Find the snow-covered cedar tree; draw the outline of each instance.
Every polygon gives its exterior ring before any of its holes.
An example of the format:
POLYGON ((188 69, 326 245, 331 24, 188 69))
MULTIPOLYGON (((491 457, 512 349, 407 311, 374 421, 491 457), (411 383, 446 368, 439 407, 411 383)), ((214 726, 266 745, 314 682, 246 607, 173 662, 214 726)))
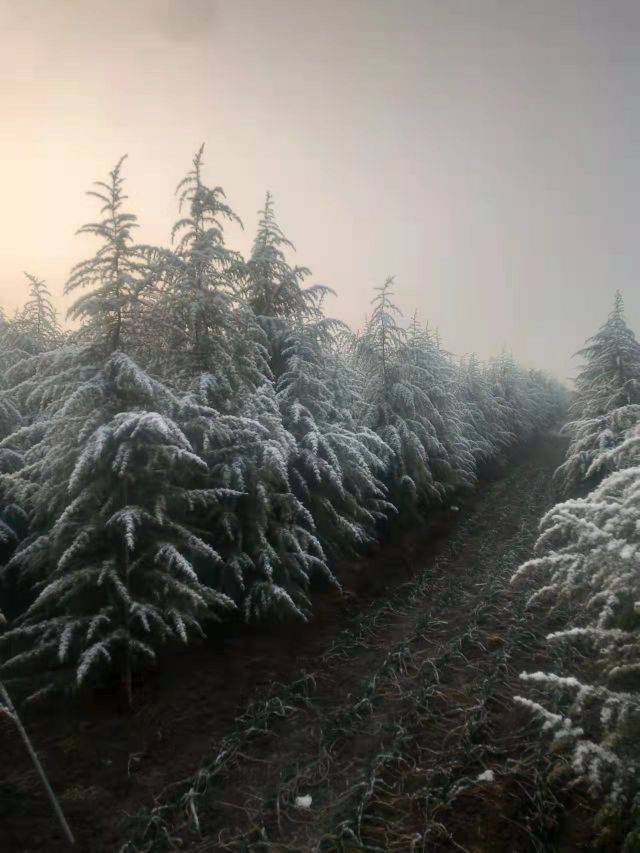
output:
POLYGON ((530 419, 535 431, 557 425, 566 419, 570 396, 566 387, 554 378, 539 370, 529 369, 524 374, 528 387, 527 392, 527 403, 530 419))
POLYGON ((103 203, 102 220, 82 230, 100 236, 103 242, 94 258, 76 267, 68 288, 94 288, 77 300, 70 313, 81 321, 76 354, 86 369, 68 397, 50 411, 36 443, 25 451, 25 466, 2 480, 30 509, 33 533, 20 545, 10 562, 36 586, 37 598, 0 641, 20 650, 4 663, 4 672, 31 665, 72 668, 79 685, 101 666, 119 670, 130 703, 132 667, 141 659, 154 659, 157 644, 173 637, 186 642, 191 632, 202 633, 201 622, 233 607, 233 602, 207 582, 220 557, 200 536, 194 523, 196 507, 218 502, 218 496, 205 487, 207 466, 196 454, 174 418, 182 406, 169 390, 142 371, 124 351, 135 321, 137 251, 130 236, 136 218, 123 212, 121 160, 97 194, 103 203))
POLYGON ((100 219, 84 226, 77 232, 99 238, 100 244, 95 255, 73 267, 65 292, 70 295, 80 289, 86 290, 69 309, 69 316, 81 324, 64 346, 25 357, 9 368, 5 375, 5 393, 22 414, 22 427, 6 437, 0 445, 1 454, 24 453, 27 466, 24 476, 14 477, 19 498, 30 498, 35 491, 39 492, 38 506, 45 508, 33 521, 38 526, 47 527, 55 513, 63 511, 66 504, 64 485, 74 465, 74 449, 70 446, 68 455, 49 460, 50 468, 41 471, 42 455, 47 451, 44 439, 53 416, 95 379, 108 356, 114 351, 125 351, 133 345, 137 320, 137 298, 144 265, 144 256, 133 241, 132 232, 137 226, 135 216, 122 210, 126 197, 123 191, 122 158, 110 174, 109 183, 97 182, 88 195, 97 198, 102 206, 100 219))
POLYGON ((52 350, 61 345, 63 341, 63 334, 57 319, 57 314, 52 302, 50 294, 44 281, 28 273, 25 273, 29 286, 29 297, 22 309, 18 310, 11 320, 3 322, 0 327, 0 352, 2 356, 2 368, 5 372, 11 365, 29 356, 52 350))
MULTIPOLYGON (((605 823, 620 823, 640 791, 640 572, 640 429, 637 425, 629 430, 624 441, 609 453, 608 464, 620 466, 586 497, 568 500, 553 507, 542 519, 540 536, 536 548, 538 555, 518 569, 513 583, 534 586, 528 605, 553 616, 560 626, 547 636, 548 642, 561 647, 559 671, 523 673, 522 677, 535 691, 534 698, 520 696, 517 700, 531 709, 560 748, 569 753, 575 777, 587 783, 593 794, 603 803, 601 817, 605 823)), ((634 850, 640 839, 639 826, 628 838, 625 849, 634 850)))
POLYGON ((306 267, 290 265, 285 254, 286 250, 294 250, 293 244, 284 235, 275 218, 273 197, 267 192, 263 209, 259 213, 258 227, 251 254, 245 265, 243 294, 265 334, 269 350, 270 365, 273 377, 277 381, 286 368, 286 360, 282 351, 288 347, 287 336, 289 328, 304 319, 317 316, 317 309, 323 295, 331 291, 323 285, 303 286, 303 282, 311 273, 306 267))
POLYGON ((388 449, 373 431, 355 423, 353 411, 347 411, 333 395, 344 393, 335 374, 346 361, 334 357, 337 341, 343 331, 343 325, 324 316, 321 305, 330 289, 319 285, 302 287, 310 273, 307 268, 289 265, 285 250, 294 248, 276 222, 272 196, 267 193, 251 255, 245 267, 245 296, 256 314, 268 340, 271 371, 276 381, 277 395, 285 427, 296 437, 295 450, 288 463, 293 491, 311 513, 320 539, 333 560, 352 555, 359 546, 373 539, 376 523, 390 511, 379 476, 384 472, 388 449))
POLYGON ((636 340, 624 321, 622 298, 618 292, 612 314, 581 352, 587 361, 578 378, 576 395, 571 408, 574 419, 569 426, 572 441, 565 464, 558 471, 566 489, 582 483, 593 488, 586 496, 559 503, 542 518, 536 557, 520 567, 513 581, 533 588, 528 604, 545 612, 555 623, 547 641, 559 647, 558 672, 523 673, 522 677, 535 691, 534 698, 518 696, 518 701, 530 708, 561 748, 570 754, 575 777, 586 782, 602 805, 600 817, 605 827, 624 821, 629 830, 624 849, 635 850, 640 842, 640 828, 630 820, 640 795, 640 663, 640 584, 638 566, 640 555, 640 405, 638 401, 639 355, 636 340))
POLYGON ((585 361, 575 381, 575 393, 570 408, 571 420, 565 428, 571 439, 566 460, 556 475, 567 493, 584 481, 592 486, 608 472, 607 467, 597 467, 592 464, 601 451, 615 447, 626 431, 638 417, 640 402, 640 345, 625 321, 623 298, 618 290, 615 297, 614 308, 603 325, 578 354, 585 361))
POLYGON ((510 354, 503 352, 498 357, 489 360, 486 370, 492 393, 500 418, 506 429, 512 445, 529 439, 534 429, 527 393, 528 389, 522 372, 515 364, 510 354))
MULTIPOLYGON (((43 281, 32 275, 25 273, 29 284, 29 299, 10 321, 3 320, 0 324, 0 352, 2 364, 0 376, 0 442, 12 436, 20 426, 30 423, 29 407, 20 405, 17 395, 12 392, 11 367, 31 357, 51 351, 62 345, 63 335, 47 287, 43 281)), ((5 565, 19 541, 26 532, 26 514, 23 508, 8 496, 0 482, 0 565, 5 565)), ((23 597, 18 593, 15 576, 0 584, 0 608, 4 600, 5 614, 14 615, 23 597)), ((13 449, 0 449, 0 474, 7 474, 15 471, 24 464, 21 449, 18 445, 13 449)))
POLYGON ((101 246, 93 256, 74 267, 65 287, 65 294, 73 294, 78 290, 83 291, 68 311, 71 320, 81 320, 82 324, 77 337, 104 352, 126 351, 132 348, 136 326, 135 319, 138 308, 137 304, 142 274, 145 269, 145 260, 139 248, 133 241, 132 233, 137 227, 137 216, 122 209, 127 198, 123 190, 124 181, 122 171, 125 155, 110 174, 109 182, 95 182, 96 189, 86 193, 101 202, 101 218, 80 228, 77 234, 87 234, 101 241, 101 246))
POLYGON ((475 463, 470 444, 464 434, 463 411, 458 391, 456 371, 451 355, 442 349, 437 331, 421 325, 415 313, 408 328, 405 346, 407 360, 412 366, 414 384, 420 388, 423 393, 429 422, 442 449, 441 454, 431 454, 430 466, 435 476, 449 493, 462 486, 471 487, 476 480, 475 463))
POLYGON ((402 515, 441 502, 448 495, 455 480, 447 448, 439 438, 436 426, 440 418, 427 391, 428 378, 424 366, 409 353, 406 330, 397 322, 401 313, 392 300, 392 278, 388 278, 372 300, 373 310, 364 331, 358 340, 356 357, 365 380, 363 390, 365 424, 375 431, 391 449, 392 454, 386 475, 390 498, 402 515))
POLYGON ((509 445, 509 437, 502 424, 496 425, 494 416, 495 410, 493 399, 483 368, 475 354, 460 359, 457 377, 457 387, 462 411, 463 433, 477 466, 486 463, 497 456, 503 448, 509 445))
POLYGON ((201 525, 223 559, 217 574, 218 588, 228 593, 243 609, 246 620, 270 620, 294 616, 305 620, 310 612, 309 587, 312 576, 317 573, 333 584, 337 583, 328 567, 323 546, 316 535, 313 517, 292 490, 289 478, 289 461, 296 452, 295 438, 284 428, 272 384, 266 383, 250 397, 251 416, 222 415, 199 404, 196 400, 186 401, 182 419, 189 437, 207 464, 209 472, 208 486, 220 496, 220 505, 200 513, 201 525))
MULTIPOLYGON (((336 405, 333 390, 341 382, 328 367, 328 358, 342 325, 320 315, 315 319, 292 321, 282 353, 286 367, 277 384, 277 394, 284 425, 295 438, 296 446, 289 463, 290 479, 294 493, 310 511, 320 538, 333 562, 355 555, 363 545, 375 541, 377 524, 396 510, 386 499, 386 491, 382 481, 392 451, 376 433, 364 425, 357 424, 351 412, 336 405)), ((338 368, 339 362, 333 361, 333 372, 338 368)))
POLYGON ((640 730, 640 649, 638 603, 640 596, 637 568, 640 470, 636 467, 613 473, 587 497, 557 505, 543 520, 543 532, 539 547, 543 554, 523 566, 519 575, 533 575, 541 585, 530 601, 551 610, 566 608, 572 616, 565 627, 549 635, 549 641, 579 649, 573 660, 589 659, 589 677, 585 677, 579 666, 573 671, 568 663, 559 673, 525 673, 522 678, 533 683, 543 697, 534 703, 527 698, 521 700, 535 711, 547 729, 571 751, 573 767, 578 777, 587 781, 596 797, 606 796, 607 810, 623 810, 637 792, 640 783, 638 741, 640 730))
POLYGON ((242 223, 226 202, 223 190, 218 186, 211 188, 203 182, 203 145, 195 156, 192 169, 179 184, 177 190, 180 212, 185 214, 174 225, 172 235, 175 245, 173 251, 164 250, 153 253, 153 265, 159 278, 158 295, 149 317, 149 326, 155 335, 156 365, 162 376, 179 388, 194 393, 203 405, 214 407, 217 411, 238 414, 249 396, 269 378, 266 347, 263 334, 252 312, 241 299, 243 268, 242 256, 227 247, 224 240, 224 223, 242 223))
POLYGON ((196 531, 196 508, 218 502, 218 496, 200 485, 206 481, 206 467, 171 416, 178 408, 172 394, 141 371, 124 353, 112 353, 92 382, 85 384, 52 419, 43 442, 48 446, 41 463, 45 467, 57 454, 75 457, 75 464, 67 483, 67 505, 49 530, 21 545, 9 564, 40 577, 38 598, 3 640, 28 641, 27 649, 5 663, 5 669, 43 658, 52 664, 72 663, 80 684, 95 666, 107 664, 120 669, 130 701, 132 664, 139 658, 154 659, 156 645, 172 637, 187 641, 189 632, 203 633, 200 622, 234 606, 230 599, 214 588, 213 574, 222 559, 196 531))

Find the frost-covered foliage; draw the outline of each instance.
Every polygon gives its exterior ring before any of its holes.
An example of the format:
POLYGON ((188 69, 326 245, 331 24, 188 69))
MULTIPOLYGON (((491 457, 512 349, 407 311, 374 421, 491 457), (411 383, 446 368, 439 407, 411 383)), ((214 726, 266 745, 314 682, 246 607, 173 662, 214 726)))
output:
MULTIPOLYGON (((29 297, 22 309, 9 321, 2 319, 0 323, 0 348, 3 370, 0 376, 0 441, 6 439, 29 422, 30 405, 20 405, 13 394, 9 393, 11 367, 23 363, 61 346, 64 337, 47 287, 43 281, 27 273, 26 277, 29 283, 29 297)), ((5 565, 26 532, 28 521, 24 508, 11 497, 4 486, 0 482, 0 565, 5 565)), ((6 612, 11 615, 19 611, 24 602, 13 582, 0 583, 0 596, 4 601, 6 612)), ((0 474, 9 474, 24 465, 21 447, 13 449, 0 449, 0 474)))
POLYGON ((334 582, 309 512, 292 491, 289 478, 289 462, 296 450, 295 440, 282 423, 273 387, 267 384, 258 390, 249 402, 254 413, 252 418, 219 414, 214 410, 186 400, 184 413, 185 429, 208 466, 207 487, 219 496, 219 505, 200 511, 201 524, 223 558, 216 582, 217 587, 231 595, 242 608, 247 619, 295 616, 305 619, 310 609, 308 590, 312 575, 319 574, 334 582))
POLYGON ((430 451, 431 467, 435 477, 439 479, 448 494, 458 487, 472 485, 476 478, 475 462, 469 438, 465 432, 464 407, 457 382, 456 369, 452 356, 442 349, 437 333, 420 324, 415 313, 408 329, 404 348, 406 361, 410 368, 413 383, 422 392, 428 419, 440 449, 440 453, 430 451))
POLYGON ((542 532, 537 545, 538 556, 521 566, 513 581, 534 580, 538 587, 528 602, 559 618, 563 627, 548 635, 548 641, 573 652, 563 656, 562 673, 523 673, 523 680, 533 683, 547 697, 536 703, 520 699, 531 707, 549 732, 569 750, 577 777, 586 781, 596 797, 607 796, 607 806, 617 811, 629 806, 639 789, 640 779, 640 576, 640 468, 636 465, 611 474, 585 498, 573 499, 555 506, 541 521, 542 532))
MULTIPOLYGON (((277 395, 284 426, 295 437, 295 450, 288 463, 292 490, 308 509, 326 549, 335 560, 353 556, 362 545, 375 541, 377 524, 396 510, 387 500, 383 482, 392 453, 385 441, 365 424, 357 422, 349 409, 340 407, 334 395, 328 365, 334 344, 335 323, 323 317, 289 328, 283 356, 286 367, 277 384, 277 395)), ((334 361, 333 369, 339 371, 339 363, 334 361)))
POLYGON ((405 328, 400 325, 401 311, 393 302, 393 278, 389 278, 377 290, 370 319, 356 346, 356 359, 363 376, 364 422, 377 433, 391 450, 391 459, 387 474, 391 498, 401 512, 422 510, 431 504, 440 504, 448 492, 449 485, 455 485, 455 475, 446 448, 439 439, 435 423, 439 418, 427 390, 428 374, 424 361, 428 360, 429 351, 422 347, 418 358, 419 340, 414 332, 411 345, 405 328), (438 467, 444 476, 438 476, 438 467))
POLYGON ((75 328, 64 335, 43 282, 30 277, 30 301, 13 319, 0 318, 0 609, 12 620, 0 643, 3 671, 46 670, 51 682, 82 684, 111 669, 121 676, 131 702, 132 669, 154 659, 162 643, 202 634, 208 620, 233 613, 243 619, 309 618, 314 579, 340 587, 340 563, 375 543, 390 518, 422 516, 476 482, 479 464, 495 459, 558 416, 563 396, 549 379, 516 366, 507 356, 484 366, 472 357, 459 366, 441 346, 438 336, 415 320, 406 328, 392 300, 390 279, 377 293, 371 318, 360 336, 324 314, 329 288, 306 284, 310 271, 288 261, 292 246, 276 222, 272 196, 267 196, 249 259, 228 247, 226 229, 241 225, 220 187, 206 183, 202 148, 178 189, 181 217, 173 228, 171 249, 135 243, 136 216, 126 210, 122 161, 90 194, 100 202, 100 217, 79 231, 99 241, 96 253, 73 269, 65 291, 77 297, 69 312, 75 328))
POLYGON ((63 336, 51 298, 45 282, 29 273, 25 273, 29 286, 29 298, 21 310, 17 311, 14 318, 9 322, 5 320, 0 329, 0 348, 4 369, 28 356, 54 349, 61 344, 63 336))
POLYGON ((510 445, 512 438, 506 430, 500 410, 495 403, 486 374, 486 369, 473 354, 469 357, 461 359, 458 371, 458 392, 462 405, 463 431, 476 464, 485 463, 500 456, 510 445))
POLYGON ((268 342, 271 370, 276 381, 286 366, 286 357, 282 351, 288 347, 287 337, 291 325, 316 314, 319 301, 331 290, 320 285, 303 287, 304 280, 311 274, 306 267, 290 265, 284 252, 288 249, 293 250, 294 246, 284 235, 275 218, 274 203, 271 194, 267 193, 264 206, 259 215, 258 227, 251 254, 244 268, 244 297, 265 333, 268 342))
POLYGON ((393 302, 392 279, 387 279, 373 300, 373 311, 364 331, 355 344, 355 363, 362 376, 362 418, 392 450, 386 477, 390 497, 401 513, 422 512, 431 505, 444 503, 453 491, 474 483, 478 463, 499 458, 510 447, 527 440, 562 409, 564 398, 556 383, 536 372, 523 370, 507 355, 482 366, 473 355, 456 367, 435 336, 419 326, 415 318, 407 330, 400 324, 401 312, 393 302))
MULTIPOLYGON (((42 443, 44 449, 35 486, 58 456, 72 463, 52 526, 25 540, 8 563, 36 581, 37 598, 1 640, 25 647, 5 663, 6 670, 25 663, 74 663, 78 685, 100 664, 113 664, 121 670, 130 693, 132 658, 155 659, 155 645, 172 637, 186 641, 190 632, 202 633, 199 621, 233 606, 233 602, 208 581, 222 558, 197 532, 196 508, 217 503, 217 495, 202 487, 208 470, 172 417, 180 409, 173 397, 121 352, 113 352, 93 378, 52 417, 42 443)), ((37 488, 30 493, 35 518, 43 518, 48 508, 41 506, 43 493, 37 488)))
MULTIPOLYGON (((517 700, 531 708, 560 748, 569 752, 575 776, 587 783, 593 794, 604 802, 601 817, 607 824, 628 815, 640 795, 640 407, 633 403, 635 384, 628 377, 616 387, 613 369, 607 373, 614 408, 606 415, 598 415, 598 407, 587 410, 593 415, 581 423, 590 425, 600 418, 614 429, 615 440, 591 444, 583 474, 588 480, 595 473, 610 472, 588 495, 559 503, 543 517, 535 557, 523 565, 514 576, 514 583, 533 585, 528 606, 542 609, 556 624, 546 639, 560 650, 558 672, 523 673, 522 678, 539 692, 539 702, 519 696, 517 700)), ((625 849, 636 849, 640 839, 640 826, 629 834, 625 849)), ((621 330, 620 297, 610 320, 614 329, 621 330)), ((630 331, 620 335, 634 348, 630 331)), ((602 370, 610 370, 611 360, 601 360, 602 370)), ((602 385, 592 373, 592 388, 602 385)), ((609 405, 603 390, 603 406, 609 405)), ((574 444, 578 434, 574 425, 574 444)))
POLYGON ((105 222, 83 229, 104 239, 94 258, 75 268, 69 288, 92 287, 71 309, 72 315, 83 320, 74 345, 49 357, 47 371, 32 371, 28 382, 40 405, 31 425, 4 440, 5 455, 16 445, 24 451, 23 464, 3 478, 3 488, 31 515, 31 531, 6 565, 3 574, 16 570, 34 590, 35 599, 0 641, 21 648, 3 665, 9 670, 17 666, 73 663, 78 685, 101 663, 116 666, 122 674, 130 702, 132 665, 138 657, 154 659, 154 646, 172 636, 186 641, 190 631, 202 632, 199 620, 235 605, 207 579, 212 567, 222 559, 195 531, 195 507, 218 500, 203 486, 208 469, 173 418, 182 410, 179 399, 141 369, 121 349, 134 335, 137 280, 128 233, 136 218, 122 212, 122 182, 119 163, 101 194, 105 222), (68 392, 62 400, 48 397, 51 386, 68 392))
POLYGON ((565 428, 571 439, 565 463, 558 469, 557 476, 568 493, 583 481, 593 484, 612 469, 605 464, 602 452, 614 448, 622 439, 627 429, 637 420, 640 409, 640 345, 625 321, 623 299, 619 290, 615 297, 614 307, 607 320, 579 353, 585 362, 576 379, 575 393, 570 410, 572 419, 565 428), (597 457, 601 459, 600 464, 594 464, 597 457))
POLYGON ((210 188, 203 180, 203 145, 194 157, 192 169, 179 184, 177 189, 180 211, 186 214, 173 225, 172 237, 176 245, 173 251, 154 252, 150 270, 159 278, 154 310, 150 312, 150 328, 154 337, 149 345, 159 369, 169 381, 195 394, 201 403, 221 411, 238 413, 242 408, 247 396, 269 378, 264 340, 254 314, 240 297, 243 283, 243 263, 240 255, 225 246, 224 224, 241 222, 227 203, 221 186, 210 188))
POLYGON ((78 337, 88 341, 106 351, 127 350, 132 344, 124 337, 127 333, 133 335, 135 329, 134 318, 144 261, 141 249, 133 243, 132 231, 138 227, 135 215, 122 210, 127 197, 123 190, 124 179, 122 173, 123 157, 109 175, 108 182, 96 182, 95 189, 86 193, 101 202, 101 218, 82 227, 78 233, 93 236, 101 242, 99 250, 90 258, 77 264, 72 270, 64 292, 71 294, 78 290, 84 291, 76 300, 68 312, 71 319, 80 319, 82 324, 78 337))

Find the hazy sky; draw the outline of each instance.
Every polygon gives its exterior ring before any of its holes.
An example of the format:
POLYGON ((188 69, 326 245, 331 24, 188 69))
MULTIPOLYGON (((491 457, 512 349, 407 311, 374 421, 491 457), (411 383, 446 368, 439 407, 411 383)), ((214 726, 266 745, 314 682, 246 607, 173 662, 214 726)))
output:
POLYGON ((176 213, 174 189, 200 143, 206 142, 207 178, 223 187, 247 230, 229 229, 229 244, 244 250, 249 247, 265 189, 274 191, 280 223, 298 248, 297 260, 338 292, 328 310, 355 326, 363 320, 373 286, 395 273, 398 302, 408 315, 415 309, 440 328, 446 346, 458 353, 477 351, 483 358, 507 346, 522 360, 564 376, 573 371, 569 356, 606 316, 616 287, 624 291, 629 320, 640 333, 638 206, 640 195, 640 2, 631 0, 161 0, 0 0, 0 167, 3 198, 0 213, 0 303, 10 311, 24 298, 23 269, 45 277, 63 307, 62 288, 70 265, 90 251, 86 239, 73 233, 96 209, 83 194, 93 180, 103 178, 122 153, 128 153, 128 191, 144 242, 165 241, 176 213))

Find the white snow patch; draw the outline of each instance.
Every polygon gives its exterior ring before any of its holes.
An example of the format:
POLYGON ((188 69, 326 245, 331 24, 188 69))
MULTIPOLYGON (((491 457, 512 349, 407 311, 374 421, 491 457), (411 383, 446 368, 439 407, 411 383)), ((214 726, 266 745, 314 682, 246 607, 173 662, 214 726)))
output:
POLYGON ((478 774, 477 781, 482 781, 491 782, 495 781, 495 777, 494 772, 490 769, 478 774))

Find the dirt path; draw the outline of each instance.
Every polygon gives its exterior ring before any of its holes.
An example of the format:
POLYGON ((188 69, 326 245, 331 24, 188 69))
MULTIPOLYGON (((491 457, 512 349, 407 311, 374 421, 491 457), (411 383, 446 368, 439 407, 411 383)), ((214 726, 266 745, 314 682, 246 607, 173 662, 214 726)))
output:
MULTIPOLYGON (((517 675, 523 669, 548 665, 541 640, 546 628, 524 612, 523 593, 512 590, 508 582, 515 567, 530 554, 540 515, 552 503, 551 476, 564 451, 560 438, 549 434, 499 481, 485 485, 464 505, 458 517, 442 516, 386 545, 377 556, 354 565, 350 584, 361 594, 341 607, 329 597, 321 600, 311 625, 285 628, 278 636, 244 636, 190 653, 182 667, 173 662, 137 691, 140 710, 131 718, 120 716, 112 698, 54 720, 30 719, 30 727, 81 843, 86 851, 225 850, 398 850, 539 851, 580 849, 571 813, 562 824, 556 796, 544 781, 536 738, 524 737, 535 728, 511 700, 521 689, 517 675), (298 797, 312 797, 308 810, 295 804, 298 797)), ((0 848, 15 851, 64 850, 20 749, 5 727, 0 729, 4 763, 0 771, 0 848)), ((580 824, 588 825, 588 815, 580 805, 580 824)))
POLYGON ((517 675, 525 668, 550 666, 542 640, 546 629, 524 610, 524 595, 508 585, 513 571, 531 552, 539 517, 553 501, 550 478, 562 455, 561 441, 550 434, 502 480, 485 488, 473 511, 467 512, 438 555, 417 566, 415 578, 361 612, 319 658, 300 660, 300 676, 292 684, 275 684, 263 699, 252 704, 227 736, 215 743, 199 773, 187 783, 163 791, 154 810, 138 817, 130 850, 170 849, 173 843, 189 850, 354 851, 467 850, 489 853, 580 849, 589 815, 583 803, 561 804, 545 780, 545 764, 529 716, 511 701, 522 689, 517 675))

